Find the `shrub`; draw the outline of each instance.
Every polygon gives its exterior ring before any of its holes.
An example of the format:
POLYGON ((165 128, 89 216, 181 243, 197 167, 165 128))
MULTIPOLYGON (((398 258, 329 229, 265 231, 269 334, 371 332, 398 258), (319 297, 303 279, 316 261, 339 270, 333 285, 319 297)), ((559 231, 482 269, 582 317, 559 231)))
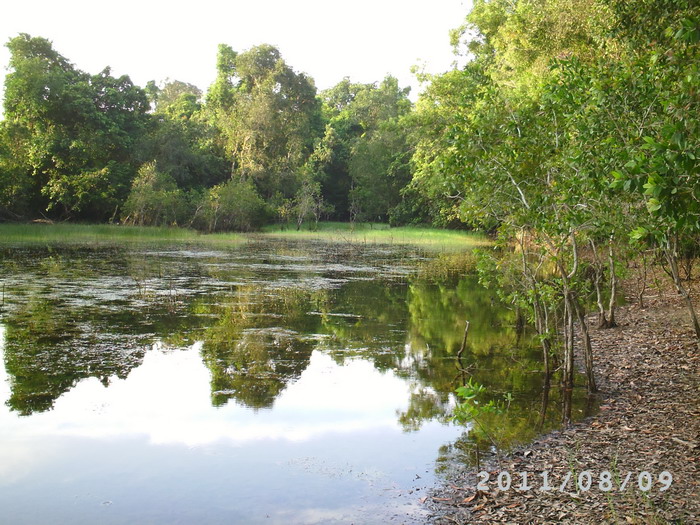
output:
POLYGON ((259 227, 267 219, 268 211, 265 202, 258 194, 252 181, 248 180, 233 179, 213 187, 205 193, 195 225, 210 232, 231 230, 242 231, 250 231, 259 227))
POLYGON ((158 171, 156 162, 149 162, 141 167, 132 185, 131 191, 124 205, 124 217, 123 222, 128 224, 153 226, 176 225, 187 220, 190 208, 187 197, 170 176, 158 171))

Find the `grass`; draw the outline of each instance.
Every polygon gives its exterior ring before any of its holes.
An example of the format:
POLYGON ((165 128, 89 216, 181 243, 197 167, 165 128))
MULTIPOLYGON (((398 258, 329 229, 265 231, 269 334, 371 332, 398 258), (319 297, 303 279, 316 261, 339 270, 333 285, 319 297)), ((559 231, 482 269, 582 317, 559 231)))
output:
POLYGON ((265 237, 275 237, 293 239, 312 239, 336 242, 347 242, 357 244, 396 244, 411 245, 434 249, 449 251, 463 250, 469 248, 488 245, 492 242, 483 235, 469 232, 423 227, 408 226, 402 227, 390 227, 386 224, 372 223, 355 224, 336 222, 322 222, 315 231, 305 224, 299 231, 293 225, 283 229, 278 225, 270 225, 262 229, 265 237))
MULTIPOLYGON (((203 234, 190 229, 174 227, 146 227, 98 224, 81 224, 67 223, 45 224, 30 223, 26 224, 6 223, 0 225, 0 244, 41 243, 84 244, 104 244, 150 242, 171 242, 220 243, 243 242, 250 236, 245 234, 229 233, 203 234)), ((315 231, 305 225, 298 232, 293 226, 282 230, 278 224, 265 227, 256 237, 291 239, 311 239, 332 242, 345 242, 353 244, 391 244, 410 245, 434 250, 455 252, 491 243, 487 237, 474 233, 425 227, 401 227, 391 228, 386 224, 354 224, 335 222, 320 223, 315 231)))
POLYGON ((204 241, 233 242, 243 241, 245 237, 239 234, 219 234, 205 235, 190 229, 171 227, 145 227, 99 224, 75 224, 69 223, 47 224, 20 224, 9 223, 0 225, 0 244, 29 243, 63 243, 74 244, 97 243, 102 244, 132 242, 200 242, 204 241))

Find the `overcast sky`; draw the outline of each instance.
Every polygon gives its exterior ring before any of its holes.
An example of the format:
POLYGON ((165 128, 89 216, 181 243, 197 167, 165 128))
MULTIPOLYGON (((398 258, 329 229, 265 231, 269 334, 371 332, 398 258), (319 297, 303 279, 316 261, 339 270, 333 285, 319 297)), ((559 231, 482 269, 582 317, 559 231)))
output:
POLYGON ((214 79, 217 45, 225 42, 239 52, 264 42, 277 46, 290 66, 313 77, 319 90, 331 87, 347 75, 355 82, 372 82, 380 80, 388 73, 398 77, 402 86, 412 85, 414 97, 419 86, 410 71, 412 65, 424 65, 427 72, 438 73, 449 69, 453 59, 449 42, 449 30, 462 24, 472 0, 434 0, 422 2, 409 0, 356 0, 349 2, 326 0, 266 0, 230 1, 200 0, 184 3, 141 0, 123 0, 109 3, 92 0, 26 0, 10 2, 3 6, 0 18, 0 39, 3 45, 0 54, 0 79, 3 86, 10 54, 4 45, 9 39, 22 32, 47 38, 53 42, 54 48, 80 69, 95 74, 110 65, 114 75, 128 74, 134 83, 144 87, 148 80, 176 79, 194 84, 205 91, 214 79))

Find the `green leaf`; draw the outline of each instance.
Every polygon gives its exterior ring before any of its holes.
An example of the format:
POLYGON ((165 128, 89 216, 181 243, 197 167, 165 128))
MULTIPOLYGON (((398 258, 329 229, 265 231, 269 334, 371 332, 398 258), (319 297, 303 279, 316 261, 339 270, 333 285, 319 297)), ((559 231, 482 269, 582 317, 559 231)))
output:
POLYGON ((647 229, 643 227, 639 227, 635 229, 630 233, 630 237, 634 240, 639 240, 645 238, 648 234, 649 233, 647 229))
POLYGON ((647 208, 650 213, 653 213, 659 210, 662 206, 660 202, 656 198, 652 198, 647 201, 647 208))

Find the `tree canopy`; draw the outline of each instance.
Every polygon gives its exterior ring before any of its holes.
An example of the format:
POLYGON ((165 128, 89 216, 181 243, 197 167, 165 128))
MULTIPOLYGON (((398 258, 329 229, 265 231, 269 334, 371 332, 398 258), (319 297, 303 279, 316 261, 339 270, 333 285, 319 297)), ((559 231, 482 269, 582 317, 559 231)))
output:
POLYGON ((407 167, 410 154, 405 131, 397 121, 412 109, 407 93, 392 76, 379 84, 355 85, 345 79, 326 96, 318 93, 312 78, 288 65, 277 48, 266 44, 239 52, 224 43, 218 49, 216 79, 205 94, 198 87, 178 80, 150 81, 143 89, 132 84, 128 77, 113 78, 108 67, 95 76, 79 70, 56 51, 48 40, 23 34, 6 44, 11 53, 10 70, 6 80, 5 117, 0 126, 0 217, 7 219, 45 218, 102 221, 119 220, 141 224, 184 224, 208 229, 256 227, 263 221, 318 220, 323 217, 349 219, 352 207, 358 220, 385 220, 402 199, 400 192, 411 178, 407 167), (231 207, 226 214, 237 214, 238 201, 220 198, 223 187, 254 192, 256 220, 222 221, 203 218, 214 202, 231 207), (358 91, 333 111, 330 93, 344 89, 358 91), (176 198, 178 213, 164 212, 159 206, 176 198))
POLYGON ((5 102, 5 119, 2 124, 5 150, 9 153, 3 162, 4 182, 12 181, 9 192, 3 195, 6 206, 34 212, 52 211, 61 217, 104 219, 115 213, 127 194, 130 182, 137 168, 136 148, 146 129, 148 103, 145 92, 133 84, 127 76, 113 78, 108 67, 94 76, 77 70, 70 62, 55 51, 47 40, 23 34, 11 40, 7 45, 11 52, 10 73, 6 79, 5 102))
POLYGON ((614 323, 614 300, 604 309, 604 295, 614 296, 621 258, 632 259, 649 248, 661 257, 679 293, 685 297, 698 338, 700 330, 690 295, 678 272, 683 252, 698 243, 698 217, 698 65, 700 61, 700 8, 693 3, 658 0, 479 0, 463 26, 453 33, 453 44, 472 57, 464 67, 434 78, 416 105, 416 120, 422 128, 413 157, 413 185, 444 217, 497 231, 505 246, 518 247, 484 266, 484 279, 498 281, 511 302, 528 311, 541 335, 546 364, 552 338, 563 332, 565 382, 573 382, 574 320, 580 327, 590 390, 595 390, 585 310, 597 302, 602 325, 614 323))

